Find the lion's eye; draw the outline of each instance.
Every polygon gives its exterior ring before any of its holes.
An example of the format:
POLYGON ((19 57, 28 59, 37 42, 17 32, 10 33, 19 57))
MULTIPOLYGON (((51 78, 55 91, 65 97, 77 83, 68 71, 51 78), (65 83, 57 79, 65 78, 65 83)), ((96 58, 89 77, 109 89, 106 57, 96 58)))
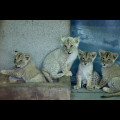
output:
POLYGON ((21 60, 18 62, 22 62, 22 60, 21 60))
POLYGON ((73 45, 72 45, 69 47, 73 47, 73 45))
POLYGON ((90 58, 87 59, 90 61, 90 58))
POLYGON ((14 59, 14 62, 16 62, 16 59, 14 59))
POLYGON ((83 58, 82 58, 83 60, 85 59, 83 58))

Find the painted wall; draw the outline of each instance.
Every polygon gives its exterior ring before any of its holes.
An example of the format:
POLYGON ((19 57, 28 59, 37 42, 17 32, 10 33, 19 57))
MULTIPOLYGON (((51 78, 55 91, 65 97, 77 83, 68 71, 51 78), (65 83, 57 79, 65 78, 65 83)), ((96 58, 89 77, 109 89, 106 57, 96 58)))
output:
POLYGON ((64 36, 69 36, 70 34, 70 21, 68 20, 0 20, 0 70, 3 69, 11 69, 13 66, 13 59, 14 55, 12 53, 13 50, 16 50, 27 53, 31 53, 33 61, 34 61, 37 66, 41 69, 42 63, 42 62, 47 54, 51 51, 59 47, 60 47, 60 39, 61 35, 64 36))
MULTIPOLYGON (((79 45, 79 49, 83 50, 84 51, 94 51, 98 53, 98 54, 98 55, 94 62, 94 69, 101 74, 101 68, 100 57, 98 51, 100 50, 98 49, 102 49, 106 51, 116 52, 120 54, 120 20, 72 20, 71 23, 71 37, 80 36, 81 40, 79 45)), ((72 78, 72 83, 76 82, 75 76, 78 68, 79 60, 76 60, 72 68, 73 75, 72 78)), ((120 55, 117 61, 120 65, 120 55)))

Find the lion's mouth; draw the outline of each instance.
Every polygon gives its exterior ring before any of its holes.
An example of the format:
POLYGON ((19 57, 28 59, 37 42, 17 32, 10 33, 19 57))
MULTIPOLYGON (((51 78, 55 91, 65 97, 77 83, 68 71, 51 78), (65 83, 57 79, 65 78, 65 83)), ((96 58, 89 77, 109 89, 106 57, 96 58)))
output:
POLYGON ((68 52, 68 54, 71 54, 71 52, 68 52))
POLYGON ((21 68, 16 65, 15 66, 15 67, 16 68, 21 68))

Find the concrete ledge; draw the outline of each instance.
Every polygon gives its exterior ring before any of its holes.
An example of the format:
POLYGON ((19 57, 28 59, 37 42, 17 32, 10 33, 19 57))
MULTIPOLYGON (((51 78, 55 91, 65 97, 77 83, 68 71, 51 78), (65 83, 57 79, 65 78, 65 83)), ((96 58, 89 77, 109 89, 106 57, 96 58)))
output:
MULTIPOLYGON (((118 97, 105 98, 101 98, 101 96, 106 95, 108 95, 108 93, 106 93, 100 89, 96 89, 88 90, 84 88, 80 88, 82 89, 76 90, 72 89, 71 92, 71 100, 120 100, 120 96, 118 97)), ((72 85, 71 89, 73 87, 72 85)))
POLYGON ((58 80, 60 81, 56 83, 41 83, 43 84, 35 83, 19 83, 9 84, 11 83, 4 84, 0 84, 0 100, 70 100, 71 98, 71 86, 70 77, 64 77, 58 80))

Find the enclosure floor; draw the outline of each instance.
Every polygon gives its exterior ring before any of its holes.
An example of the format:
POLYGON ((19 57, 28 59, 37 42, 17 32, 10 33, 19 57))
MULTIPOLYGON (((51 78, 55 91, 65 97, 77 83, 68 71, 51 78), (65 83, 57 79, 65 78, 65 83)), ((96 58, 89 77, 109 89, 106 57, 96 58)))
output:
POLYGON ((98 89, 88 90, 84 88, 82 88, 78 90, 74 90, 72 85, 71 99, 74 100, 120 100, 120 96, 118 97, 106 98, 102 98, 100 97, 109 93, 102 92, 104 91, 98 89))

